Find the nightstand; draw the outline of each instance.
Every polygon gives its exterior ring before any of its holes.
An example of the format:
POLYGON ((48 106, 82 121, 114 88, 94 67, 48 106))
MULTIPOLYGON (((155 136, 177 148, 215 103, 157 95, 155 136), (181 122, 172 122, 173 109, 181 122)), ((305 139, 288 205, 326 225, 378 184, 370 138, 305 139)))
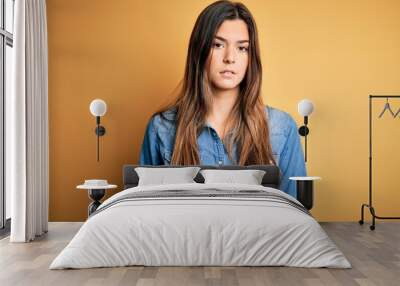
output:
POLYGON ((99 207, 101 203, 100 200, 104 197, 106 190, 113 189, 117 187, 117 185, 108 184, 107 180, 85 180, 85 182, 83 185, 79 185, 75 188, 80 189, 86 189, 88 192, 89 197, 93 200, 92 201, 91 203, 88 207, 88 216, 90 216, 99 207))
POLYGON ((303 204, 306 209, 311 210, 313 206, 313 182, 316 180, 322 179, 319 177, 291 177, 288 179, 296 181, 297 199, 299 201, 303 204))

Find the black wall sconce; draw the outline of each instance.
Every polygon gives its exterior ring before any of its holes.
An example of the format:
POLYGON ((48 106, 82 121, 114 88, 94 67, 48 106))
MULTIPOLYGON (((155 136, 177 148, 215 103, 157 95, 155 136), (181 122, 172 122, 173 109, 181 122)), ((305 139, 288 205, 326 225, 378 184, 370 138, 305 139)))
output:
POLYGON ((96 117, 96 125, 95 132, 97 139, 97 162, 99 162, 99 137, 105 135, 106 131, 104 127, 100 125, 100 117, 104 116, 107 110, 107 107, 106 102, 100 99, 94 99, 90 104, 90 111, 92 115, 96 117))
POLYGON ((298 131, 301 136, 305 137, 305 162, 307 162, 307 135, 309 134, 308 121, 308 116, 313 112, 314 108, 313 104, 310 100, 306 99, 302 99, 298 104, 298 113, 304 117, 304 125, 299 128, 298 131))

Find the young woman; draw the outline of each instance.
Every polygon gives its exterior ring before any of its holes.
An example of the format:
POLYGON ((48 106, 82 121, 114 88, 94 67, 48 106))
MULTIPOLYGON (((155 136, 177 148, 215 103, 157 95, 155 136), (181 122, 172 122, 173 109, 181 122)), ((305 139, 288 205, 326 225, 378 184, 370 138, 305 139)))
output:
POLYGON ((182 87, 179 94, 173 103, 154 114, 148 123, 140 155, 140 165, 232 165, 275 164, 280 168, 282 175, 281 190, 296 197, 295 183, 289 180, 290 176, 306 176, 305 164, 296 124, 290 115, 277 109, 264 105, 260 94, 262 70, 256 24, 250 12, 243 4, 226 1, 218 1, 205 8, 198 17, 191 35, 182 87))

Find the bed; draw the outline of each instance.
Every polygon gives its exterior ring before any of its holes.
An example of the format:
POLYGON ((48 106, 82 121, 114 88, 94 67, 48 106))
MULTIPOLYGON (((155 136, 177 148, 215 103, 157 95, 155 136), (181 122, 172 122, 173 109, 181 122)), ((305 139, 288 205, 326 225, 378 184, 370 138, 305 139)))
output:
MULTIPOLYGON (((204 183, 204 179, 200 172, 194 177, 194 183, 138 185, 139 177, 135 169, 138 165, 125 165, 123 169, 124 190, 107 199, 83 225, 71 241, 52 262, 49 269, 112 267, 136 265, 153 266, 273 266, 351 268, 350 263, 304 206, 295 199, 279 190, 280 172, 276 166, 197 166, 203 170, 265 170, 260 185, 235 183, 204 183)), ((150 168, 166 168, 166 166, 146 166, 150 168)), ((179 166, 167 166, 171 169, 179 166)))

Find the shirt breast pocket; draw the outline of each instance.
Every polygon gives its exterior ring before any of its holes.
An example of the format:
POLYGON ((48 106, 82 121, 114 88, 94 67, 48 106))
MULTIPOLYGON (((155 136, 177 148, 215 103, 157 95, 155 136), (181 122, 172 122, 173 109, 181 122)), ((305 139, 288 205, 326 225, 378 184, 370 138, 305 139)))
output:
POLYGON ((215 165, 216 163, 214 157, 209 154, 200 152, 200 164, 203 165, 215 165))
POLYGON ((271 138, 271 144, 273 157, 275 158, 277 164, 281 163, 280 162, 282 153, 287 139, 285 135, 283 134, 273 134, 273 136, 271 138))
POLYGON ((273 152, 272 154, 274 158, 276 163, 279 164, 280 162, 280 155, 282 154, 278 153, 280 154, 273 152))
POLYGON ((214 157, 214 152, 210 144, 206 145, 205 144, 200 146, 199 145, 199 150, 200 164, 203 165, 216 165, 217 163, 214 157))

